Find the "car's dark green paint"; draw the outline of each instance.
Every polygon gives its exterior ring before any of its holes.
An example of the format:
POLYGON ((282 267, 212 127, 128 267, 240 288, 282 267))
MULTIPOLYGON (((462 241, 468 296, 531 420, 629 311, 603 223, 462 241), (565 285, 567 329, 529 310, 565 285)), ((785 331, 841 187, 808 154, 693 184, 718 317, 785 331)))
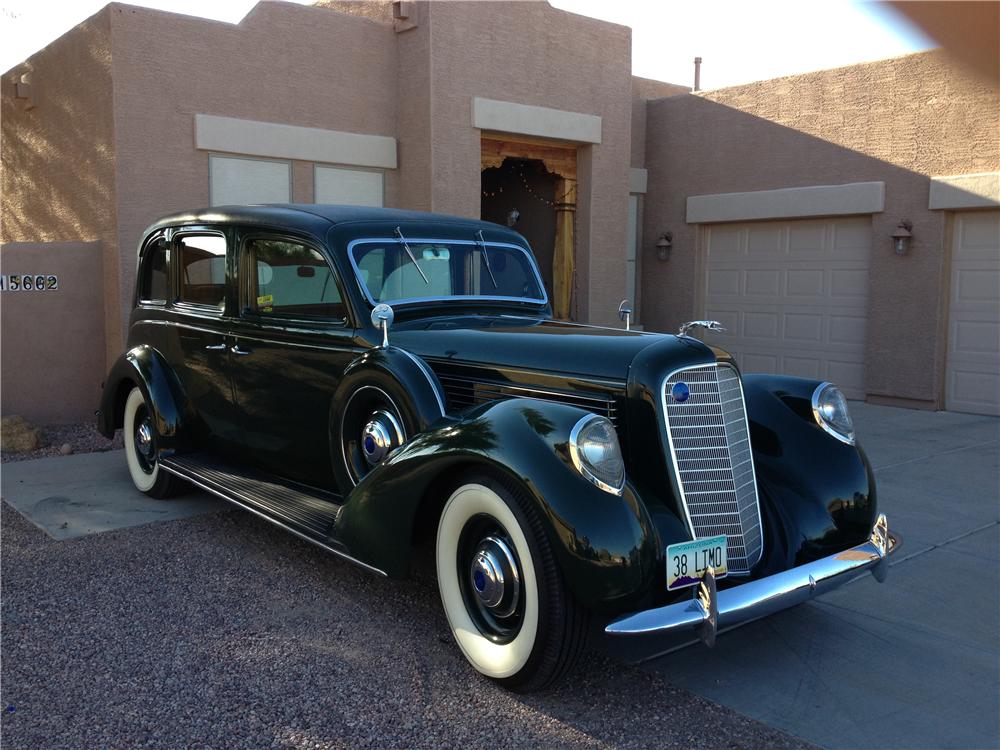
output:
MULTIPOLYGON (((319 490, 341 501, 325 543, 393 576, 407 574, 413 538, 426 526, 433 530, 439 510, 462 473, 472 468, 520 485, 538 503, 562 575, 575 597, 591 611, 611 616, 670 599, 664 587, 666 545, 690 539, 669 454, 661 397, 663 380, 677 369, 729 360, 729 356, 692 338, 592 327, 552 320, 549 304, 455 299, 396 307, 389 349, 378 348, 382 335, 370 321, 371 308, 346 252, 354 239, 391 236, 397 226, 408 237, 469 240, 482 230, 485 239, 526 246, 518 233, 486 222, 409 212, 313 206, 219 208, 165 219, 147 230, 140 257, 161 236, 168 244, 187 227, 223 232, 235 251, 227 262, 227 301, 218 312, 178 303, 137 303, 130 322, 128 348, 109 373, 99 414, 99 429, 107 436, 121 426, 124 398, 134 384, 142 388, 154 410, 159 455, 200 449, 319 490), (261 233, 304 241, 324 254, 336 272, 347 309, 343 320, 283 320, 251 315, 240 298, 241 240, 261 233), (352 393, 365 384, 385 389, 402 414, 407 441, 355 485, 344 464, 340 439, 343 410, 352 393), (595 487, 572 466, 568 452, 569 433, 584 414, 582 403, 602 403, 616 422, 629 480, 621 497, 595 487), (445 383, 458 379, 528 396, 473 405, 452 403, 445 383)), ((777 376, 742 376, 763 522, 764 554, 750 576, 759 578, 866 540, 875 518, 875 489, 863 451, 834 439, 814 422, 810 398, 818 382, 777 376)), ((747 580, 730 576, 720 588, 747 580)))
POLYGON ((458 420, 449 420, 415 437, 371 473, 346 499, 334 532, 351 553, 393 575, 405 574, 409 565, 409 545, 418 514, 439 511, 445 497, 426 494, 443 477, 459 477, 464 470, 475 468, 520 484, 528 490, 549 522, 547 531, 566 581, 579 601, 590 608, 611 613, 627 610, 643 596, 655 574, 656 550, 649 517, 629 487, 621 498, 598 489, 573 469, 568 453, 568 434, 585 412, 574 407, 531 399, 516 399, 478 406, 458 420))

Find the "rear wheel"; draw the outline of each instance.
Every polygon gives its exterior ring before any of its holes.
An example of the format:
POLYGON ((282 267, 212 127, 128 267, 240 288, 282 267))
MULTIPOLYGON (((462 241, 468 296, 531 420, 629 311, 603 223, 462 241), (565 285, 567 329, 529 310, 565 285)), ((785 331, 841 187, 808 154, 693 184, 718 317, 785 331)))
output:
POLYGON ((136 488, 148 495, 160 499, 164 499, 174 496, 182 486, 181 480, 161 469, 157 457, 156 432, 151 410, 140 388, 134 387, 129 394, 124 408, 123 430, 126 458, 131 477, 136 488))
POLYGON ((483 475, 470 475, 450 496, 441 515, 436 542, 436 565, 440 592, 447 619, 460 649, 475 669, 508 688, 522 692, 541 689, 556 681, 572 667, 583 649, 586 630, 586 615, 568 592, 556 565, 537 513, 524 492, 483 475))

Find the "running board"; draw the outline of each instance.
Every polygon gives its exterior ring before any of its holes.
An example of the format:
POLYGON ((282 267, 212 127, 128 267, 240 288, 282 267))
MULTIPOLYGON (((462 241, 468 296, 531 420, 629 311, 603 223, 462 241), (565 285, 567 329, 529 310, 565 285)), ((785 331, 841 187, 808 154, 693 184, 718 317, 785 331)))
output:
POLYGON ((160 460, 159 464, 162 469, 254 514, 327 551, 367 569, 384 576, 385 572, 356 559, 337 547, 330 539, 340 508, 340 496, 286 482, 276 477, 255 470, 226 463, 206 453, 194 453, 167 457, 160 460))

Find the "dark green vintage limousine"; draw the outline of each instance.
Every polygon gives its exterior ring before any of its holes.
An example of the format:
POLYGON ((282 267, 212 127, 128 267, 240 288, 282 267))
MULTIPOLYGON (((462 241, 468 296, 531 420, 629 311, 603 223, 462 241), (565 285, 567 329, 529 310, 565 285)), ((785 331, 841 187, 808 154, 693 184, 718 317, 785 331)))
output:
POLYGON ((514 690, 544 688, 566 672, 594 637, 626 659, 642 660, 700 640, 712 646, 717 632, 807 600, 869 570, 881 581, 896 541, 877 509, 873 473, 855 438, 845 399, 834 385, 797 378, 741 373, 730 355, 695 338, 699 320, 670 335, 555 321, 531 250, 519 233, 491 223, 419 212, 318 205, 278 205, 216 208, 168 216, 147 229, 139 249, 137 286, 126 348, 106 379, 98 420, 103 435, 123 429, 128 467, 138 490, 165 499, 186 483, 202 488, 378 575, 407 576, 415 545, 433 545, 442 604, 457 644, 474 669, 514 690))

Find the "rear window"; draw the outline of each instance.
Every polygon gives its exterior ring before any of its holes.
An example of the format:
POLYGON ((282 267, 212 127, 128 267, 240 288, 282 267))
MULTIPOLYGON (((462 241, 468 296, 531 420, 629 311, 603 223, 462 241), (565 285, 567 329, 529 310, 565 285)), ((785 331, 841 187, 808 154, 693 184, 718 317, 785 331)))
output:
POLYGON ((168 244, 160 237, 152 241, 150 247, 146 250, 140 287, 140 301, 165 302, 170 298, 170 284, 169 269, 170 249, 168 244))
POLYGON ((181 278, 179 299, 184 302, 220 308, 224 307, 226 274, 226 239, 218 235, 185 235, 177 242, 181 278))

